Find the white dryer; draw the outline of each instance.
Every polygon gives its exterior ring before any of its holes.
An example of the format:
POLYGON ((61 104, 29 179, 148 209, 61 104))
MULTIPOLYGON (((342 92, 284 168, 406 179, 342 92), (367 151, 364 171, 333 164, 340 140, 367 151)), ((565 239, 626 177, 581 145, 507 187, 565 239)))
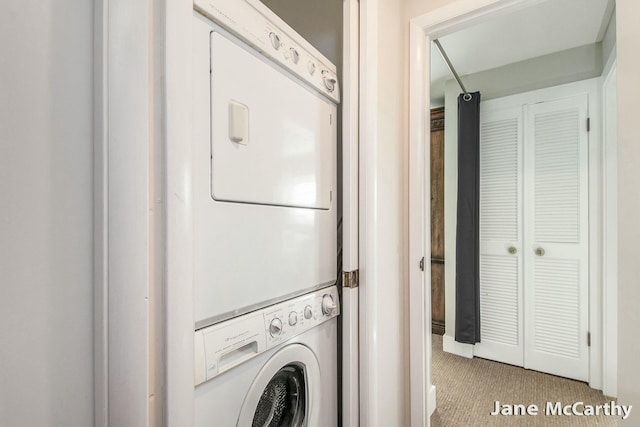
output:
POLYGON ((335 286, 299 297, 196 331, 195 336, 196 361, 195 368, 195 427, 321 427, 337 425, 337 330, 336 317, 339 313, 338 294, 335 286))
POLYGON ((337 205, 336 176, 337 107, 339 92, 335 66, 258 0, 195 0, 193 25, 194 71, 194 177, 193 188, 194 206, 195 330, 307 292, 334 284, 336 280, 336 209, 337 205))

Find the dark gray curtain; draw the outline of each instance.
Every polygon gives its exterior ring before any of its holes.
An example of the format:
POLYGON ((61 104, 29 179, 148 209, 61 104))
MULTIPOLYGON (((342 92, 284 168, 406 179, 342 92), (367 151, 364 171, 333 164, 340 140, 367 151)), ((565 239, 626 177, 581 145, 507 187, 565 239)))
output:
POLYGON ((480 341, 479 248, 479 115, 480 93, 476 92, 465 95, 461 94, 458 98, 458 193, 457 216, 456 257, 456 309, 455 340, 462 343, 474 344, 480 341))

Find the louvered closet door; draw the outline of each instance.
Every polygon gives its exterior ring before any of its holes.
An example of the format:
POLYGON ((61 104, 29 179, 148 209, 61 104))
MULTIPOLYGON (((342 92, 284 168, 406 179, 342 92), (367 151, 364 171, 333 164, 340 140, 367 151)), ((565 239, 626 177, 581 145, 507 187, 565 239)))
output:
POLYGON ((522 289, 522 185, 522 107, 493 111, 486 105, 481 109, 480 150, 480 308, 481 342, 474 347, 474 355, 503 362, 523 366, 522 289))
POLYGON ((588 357, 587 336, 588 314, 588 172, 587 94, 525 106, 525 244, 524 251, 525 275, 525 367, 579 380, 588 381, 588 357))

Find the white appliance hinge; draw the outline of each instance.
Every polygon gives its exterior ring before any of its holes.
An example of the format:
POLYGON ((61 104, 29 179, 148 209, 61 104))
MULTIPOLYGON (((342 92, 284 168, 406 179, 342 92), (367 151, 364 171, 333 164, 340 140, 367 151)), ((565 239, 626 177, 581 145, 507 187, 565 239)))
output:
POLYGON ((587 332, 587 346, 590 347, 591 345, 591 333, 589 332, 587 332))
POLYGON ((590 132, 590 118, 587 118, 587 122, 586 126, 587 128, 587 132, 590 132))
POLYGON ((342 276, 343 274, 343 287, 346 288, 358 288, 359 286, 359 270, 358 269, 351 271, 347 272, 343 271, 342 276))
POLYGON ((420 261, 419 263, 419 267, 421 271, 424 271, 425 267, 424 262, 425 264, 425 260, 424 256, 423 256, 420 261))

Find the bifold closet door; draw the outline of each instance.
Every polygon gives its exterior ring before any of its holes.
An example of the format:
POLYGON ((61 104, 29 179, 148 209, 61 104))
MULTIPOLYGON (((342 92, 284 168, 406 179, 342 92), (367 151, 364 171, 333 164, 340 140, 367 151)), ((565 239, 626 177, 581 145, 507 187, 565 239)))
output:
POLYGON ((481 342, 475 345, 473 353, 477 356, 523 366, 523 309, 522 214, 522 106, 510 109, 494 110, 481 108, 480 132, 480 314, 481 342))
POLYGON ((588 99, 586 94, 525 106, 524 181, 524 245, 523 249, 525 269, 524 293, 525 319, 524 367, 583 381, 588 380, 589 361, 587 340, 588 322, 588 133, 587 129, 588 99))

